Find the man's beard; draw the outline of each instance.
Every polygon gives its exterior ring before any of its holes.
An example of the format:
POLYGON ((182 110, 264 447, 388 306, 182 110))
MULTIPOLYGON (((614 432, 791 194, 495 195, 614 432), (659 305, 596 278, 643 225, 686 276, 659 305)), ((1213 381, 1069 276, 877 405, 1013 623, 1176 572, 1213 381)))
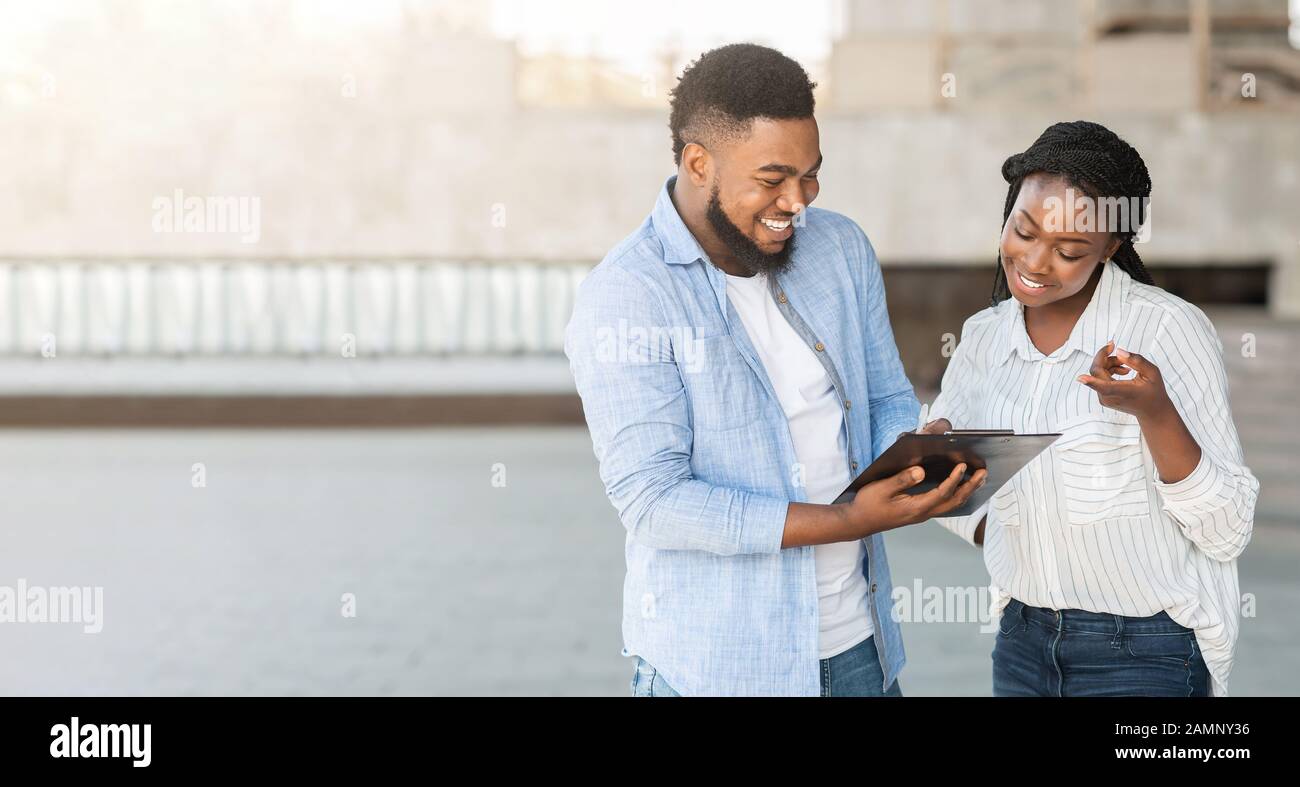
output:
POLYGON ((716 235, 740 264, 754 274, 766 274, 783 271, 788 265, 794 245, 794 233, 785 242, 781 250, 771 254, 765 253, 727 217, 720 204, 718 184, 714 183, 705 215, 716 235))

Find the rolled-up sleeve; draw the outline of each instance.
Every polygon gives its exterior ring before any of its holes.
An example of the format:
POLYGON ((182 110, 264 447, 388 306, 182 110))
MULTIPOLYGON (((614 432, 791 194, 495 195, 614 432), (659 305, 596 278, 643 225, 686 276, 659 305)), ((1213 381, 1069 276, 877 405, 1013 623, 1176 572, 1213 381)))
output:
POLYGON ((1189 305, 1184 309, 1166 312, 1154 343, 1145 354, 1159 369, 1166 388, 1178 412, 1202 451, 1200 460, 1189 476, 1174 483, 1155 482, 1162 507, 1178 524, 1183 534, 1204 554, 1221 562, 1237 558, 1251 539, 1255 506, 1260 482, 1244 464, 1244 456, 1230 410, 1227 379, 1222 359, 1222 345, 1210 322, 1200 310, 1189 305))
POLYGON ((990 504, 986 502, 972 514, 964 516, 946 517, 937 517, 933 520, 951 532, 955 534, 972 546, 981 547, 981 544, 976 542, 975 537, 980 522, 986 517, 990 504))
POLYGON ((789 500, 715 485, 693 477, 690 465, 693 440, 688 399, 672 344, 684 334, 666 323, 654 288, 631 272, 612 265, 601 265, 582 282, 565 336, 565 349, 582 403, 605 491, 633 542, 658 549, 700 550, 723 555, 780 552, 789 500))

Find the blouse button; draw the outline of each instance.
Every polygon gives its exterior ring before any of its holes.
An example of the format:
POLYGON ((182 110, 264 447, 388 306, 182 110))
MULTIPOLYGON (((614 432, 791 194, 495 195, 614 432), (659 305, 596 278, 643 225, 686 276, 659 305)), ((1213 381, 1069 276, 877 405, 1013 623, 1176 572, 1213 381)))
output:
POLYGON ((816 351, 820 352, 824 351, 825 347, 822 342, 817 342, 814 346, 816 351))

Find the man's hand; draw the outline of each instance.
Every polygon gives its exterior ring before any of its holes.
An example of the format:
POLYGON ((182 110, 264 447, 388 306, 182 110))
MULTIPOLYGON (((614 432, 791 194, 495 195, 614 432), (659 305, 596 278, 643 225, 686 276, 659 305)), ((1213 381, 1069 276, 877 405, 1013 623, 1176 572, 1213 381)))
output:
POLYGON ((853 500, 841 505, 846 528, 852 540, 906 525, 919 523, 938 516, 943 516, 964 504, 975 491, 985 483, 987 472, 982 468, 963 483, 961 479, 966 469, 965 462, 956 466, 951 474, 935 489, 921 494, 909 494, 905 491, 924 479, 924 471, 918 466, 911 467, 891 477, 868 484, 858 491, 853 500))
MULTIPOLYGON (((853 500, 847 503, 825 505, 804 503, 790 503, 781 548, 786 548, 852 541, 880 532, 942 516, 965 503, 973 492, 985 483, 987 474, 982 468, 964 483, 960 482, 966 466, 960 463, 945 481, 935 489, 923 494, 911 495, 905 491, 924 480, 924 471, 919 467, 908 468, 894 476, 868 484, 858 491, 853 500)), ((951 430, 951 424, 945 419, 936 419, 917 432, 939 434, 951 430)))

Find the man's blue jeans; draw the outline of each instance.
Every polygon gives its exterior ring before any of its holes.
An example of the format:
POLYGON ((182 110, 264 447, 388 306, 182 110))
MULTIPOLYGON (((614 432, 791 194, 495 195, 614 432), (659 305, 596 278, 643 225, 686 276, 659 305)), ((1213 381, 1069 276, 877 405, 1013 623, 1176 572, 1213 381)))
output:
MULTIPOLYGON (((896 680, 887 691, 882 690, 883 675, 873 637, 869 637, 849 650, 828 659, 820 659, 819 664, 821 683, 821 697, 855 696, 902 696, 899 684, 896 680)), ((631 684, 632 696, 639 697, 680 696, 657 672, 649 663, 637 655, 635 672, 631 684)))
POLYGON ((1177 623, 1163 612, 1145 619, 1077 610, 1054 610, 1027 606, 1013 598, 1002 614, 993 655, 993 694, 997 696, 1210 696, 1210 676, 1193 631, 1177 623))

